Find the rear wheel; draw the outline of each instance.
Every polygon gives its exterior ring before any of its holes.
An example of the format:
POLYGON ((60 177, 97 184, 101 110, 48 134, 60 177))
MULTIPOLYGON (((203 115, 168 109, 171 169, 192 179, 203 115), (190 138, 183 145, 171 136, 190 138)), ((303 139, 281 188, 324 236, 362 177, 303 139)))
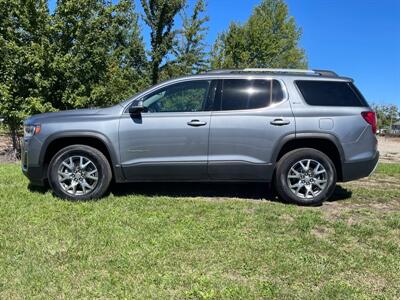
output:
POLYGON ((329 199, 334 191, 336 184, 336 171, 334 165, 329 157, 323 153, 317 150, 309 148, 302 148, 286 153, 279 161, 276 170, 275 187, 279 197, 284 200, 303 205, 315 205, 320 204, 324 201, 329 199))
POLYGON ((73 200, 85 200, 94 199, 102 197, 107 190, 111 181, 112 175, 111 169, 108 161, 102 152, 94 148, 84 145, 73 145, 62 149, 52 159, 49 166, 48 177, 49 183, 55 195, 61 198, 73 200))

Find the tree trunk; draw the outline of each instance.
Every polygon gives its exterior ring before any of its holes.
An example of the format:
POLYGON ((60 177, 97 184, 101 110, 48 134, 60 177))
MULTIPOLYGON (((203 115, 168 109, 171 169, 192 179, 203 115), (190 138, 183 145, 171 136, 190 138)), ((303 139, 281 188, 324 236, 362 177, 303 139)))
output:
POLYGON ((157 83, 159 79, 159 63, 155 61, 153 61, 152 64, 152 83, 153 85, 157 84, 157 83))
POLYGON ((18 134, 18 126, 17 126, 13 124, 11 125, 9 125, 10 133, 12 141, 13 153, 13 154, 16 159, 20 159, 21 155, 20 138, 18 134))

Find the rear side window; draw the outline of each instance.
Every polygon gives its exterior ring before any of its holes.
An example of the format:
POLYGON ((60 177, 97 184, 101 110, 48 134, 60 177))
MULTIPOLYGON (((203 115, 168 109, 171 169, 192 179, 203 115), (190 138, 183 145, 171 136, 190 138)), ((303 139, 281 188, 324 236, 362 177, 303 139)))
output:
POLYGON ((223 84, 221 98, 221 110, 234 110, 253 109, 265 107, 283 100, 283 92, 280 83, 276 80, 269 80, 257 79, 253 80, 241 79, 224 79, 223 84))
POLYGON ((300 91, 303 97, 307 104, 311 105, 322 106, 335 106, 360 107, 369 106, 355 86, 350 82, 321 81, 296 81, 296 84, 300 91))

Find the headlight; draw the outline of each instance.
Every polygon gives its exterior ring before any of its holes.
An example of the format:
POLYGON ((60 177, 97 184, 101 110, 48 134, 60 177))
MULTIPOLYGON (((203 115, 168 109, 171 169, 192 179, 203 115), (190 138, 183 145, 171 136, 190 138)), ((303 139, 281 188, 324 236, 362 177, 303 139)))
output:
POLYGON ((34 124, 36 125, 25 125, 24 128, 24 137, 26 138, 31 137, 36 134, 40 133, 41 127, 39 124, 34 124))

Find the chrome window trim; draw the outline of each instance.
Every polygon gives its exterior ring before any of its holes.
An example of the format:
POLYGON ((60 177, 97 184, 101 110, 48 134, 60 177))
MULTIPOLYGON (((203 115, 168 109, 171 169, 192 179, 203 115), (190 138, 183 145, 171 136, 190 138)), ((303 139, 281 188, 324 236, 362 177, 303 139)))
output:
MULTIPOLYGON (((263 80, 276 80, 280 83, 283 94, 283 98, 281 101, 265 107, 257 108, 253 109, 235 110, 228 110, 220 111, 210 110, 210 112, 218 112, 249 111, 262 110, 279 105, 284 102, 289 100, 289 96, 288 92, 287 87, 283 80, 279 78, 273 76, 253 75, 241 75, 233 74, 231 75, 227 74, 222 76, 220 75, 209 76, 201 75, 197 76, 172 79, 154 86, 142 93, 138 95, 127 103, 123 110, 123 114, 129 114, 128 110, 133 101, 145 97, 158 89, 161 89, 174 84, 190 81, 196 81, 200 80, 209 81, 215 80, 234 79, 243 79, 252 80, 256 79, 263 80)), ((154 114, 164 114, 170 112, 159 112, 157 113, 151 113, 154 114)), ((189 113, 187 112, 174 112, 177 113, 189 113)))

